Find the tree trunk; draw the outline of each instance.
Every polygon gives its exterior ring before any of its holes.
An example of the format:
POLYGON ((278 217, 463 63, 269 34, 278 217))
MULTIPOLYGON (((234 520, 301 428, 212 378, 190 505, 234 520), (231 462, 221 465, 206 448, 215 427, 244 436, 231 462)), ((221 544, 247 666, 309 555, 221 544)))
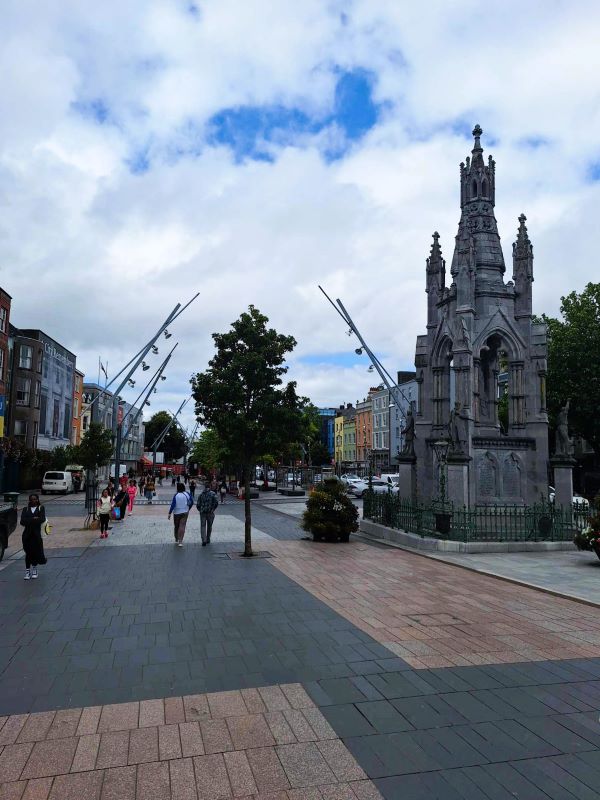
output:
POLYGON ((249 557, 253 555, 252 549, 251 528, 251 512, 250 489, 250 467, 245 464, 244 471, 244 500, 245 522, 245 543, 244 556, 249 557))

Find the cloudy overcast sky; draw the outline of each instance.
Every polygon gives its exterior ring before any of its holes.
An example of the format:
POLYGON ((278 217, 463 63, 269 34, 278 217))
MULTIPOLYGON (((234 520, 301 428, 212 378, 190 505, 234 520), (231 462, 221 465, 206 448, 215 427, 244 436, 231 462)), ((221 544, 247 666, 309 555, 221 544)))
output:
POLYGON ((130 357, 174 306, 200 291, 200 297, 173 328, 177 358, 152 406, 174 408, 189 390, 189 374, 204 368, 212 352, 211 332, 223 330, 252 302, 281 330, 299 341, 289 369, 301 392, 323 406, 362 398, 369 386, 368 362, 353 355, 355 344, 318 290, 318 283, 343 301, 390 371, 412 367, 415 338, 425 327, 424 264, 435 229, 449 261, 459 216, 458 165, 472 148, 471 128, 478 122, 484 128, 483 147, 497 159, 496 211, 510 279, 510 252, 519 213, 526 212, 535 255, 534 309, 556 315, 562 295, 598 278, 597 237, 600 190, 600 5, 594 0, 410 1, 406 0, 101 0, 3 0, 0 33, 0 285, 13 296, 13 323, 21 327, 40 327, 74 352, 87 377, 96 380, 99 355, 114 370, 130 357))

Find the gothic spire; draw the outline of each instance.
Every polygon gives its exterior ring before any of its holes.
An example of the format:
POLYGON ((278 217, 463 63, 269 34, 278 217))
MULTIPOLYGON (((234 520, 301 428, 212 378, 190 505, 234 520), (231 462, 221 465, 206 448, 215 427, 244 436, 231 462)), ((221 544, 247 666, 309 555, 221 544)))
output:
POLYGON ((533 249, 528 234, 527 228, 525 224, 527 217, 523 213, 518 217, 519 227, 517 235, 517 239, 513 244, 513 257, 516 259, 528 259, 530 256, 533 257, 533 249))
POLYGON ((513 244, 513 278, 515 289, 515 314, 516 318, 525 317, 530 317, 532 312, 533 255, 533 249, 525 223, 527 217, 522 213, 519 217, 519 227, 516 240, 513 244))

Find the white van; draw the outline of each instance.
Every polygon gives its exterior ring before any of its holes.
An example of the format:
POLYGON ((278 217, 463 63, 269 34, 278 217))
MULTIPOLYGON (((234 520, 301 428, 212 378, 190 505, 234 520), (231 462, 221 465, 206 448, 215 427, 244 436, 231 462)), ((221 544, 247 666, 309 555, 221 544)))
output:
POLYGON ((83 465, 67 464, 64 471, 71 473, 73 481, 73 488, 75 492, 81 491, 85 490, 86 483, 85 482, 85 477, 86 473, 83 465))
POLYGON ((73 492, 73 481, 71 473, 66 471, 47 471, 44 475, 42 483, 41 494, 44 495, 48 493, 61 493, 68 494, 69 492, 73 492))

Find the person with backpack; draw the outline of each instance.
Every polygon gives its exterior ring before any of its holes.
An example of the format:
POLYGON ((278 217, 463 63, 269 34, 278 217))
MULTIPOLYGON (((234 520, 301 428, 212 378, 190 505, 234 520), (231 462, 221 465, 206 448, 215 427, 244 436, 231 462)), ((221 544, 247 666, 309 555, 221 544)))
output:
POLYGON ((172 499, 168 514, 168 520, 173 513, 174 529, 174 535, 177 546, 182 547, 188 515, 193 502, 188 492, 185 491, 185 487, 182 483, 178 483, 176 493, 172 499))
POLYGON ((215 515, 215 511, 219 503, 218 498, 215 492, 211 490, 211 485, 208 481, 198 498, 196 506, 200 514, 201 526, 201 531, 202 547, 210 543, 213 523, 215 515))

